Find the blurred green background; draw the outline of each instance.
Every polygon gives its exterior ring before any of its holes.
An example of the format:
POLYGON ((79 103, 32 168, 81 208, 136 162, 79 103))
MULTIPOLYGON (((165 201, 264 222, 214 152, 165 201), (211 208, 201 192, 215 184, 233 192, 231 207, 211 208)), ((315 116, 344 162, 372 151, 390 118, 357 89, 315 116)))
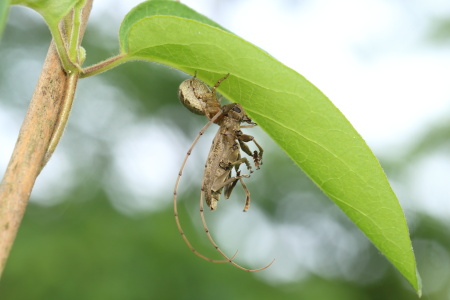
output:
MULTIPOLYGON (((104 74, 80 81, 69 125, 55 154, 38 179, 15 244, 0 284, 0 299, 303 299, 417 299, 416 295, 400 275, 357 229, 259 128, 245 129, 246 133, 253 135, 265 149, 264 165, 246 181, 252 195, 252 206, 247 214, 242 213, 245 196, 238 187, 229 200, 221 200, 218 211, 206 214, 212 233, 223 250, 230 255, 238 248, 237 262, 249 268, 258 268, 277 258, 269 269, 253 274, 243 272, 227 264, 214 264, 200 259, 191 253, 180 236, 173 219, 172 191, 178 171, 187 149, 207 119, 192 114, 179 104, 177 97, 178 84, 188 75, 158 64, 133 62, 118 67, 104 74)), ((450 125, 447 118, 428 123, 412 142, 401 146, 402 153, 384 148, 379 157, 405 210, 424 287, 424 299, 450 299, 450 235, 448 220, 406 204, 412 197, 421 202, 420 197, 411 193, 416 166, 433 157, 440 156, 448 160, 450 125)), ((50 41, 48 29, 38 15, 24 8, 13 7, 0 46, 0 168, 5 169, 50 41)), ((180 218, 190 240, 200 252, 219 259, 203 233, 198 212, 198 199, 204 162, 215 128, 201 139, 189 161, 179 190, 180 218)), ((89 24, 83 44, 87 51, 87 66, 117 53, 116 31, 105 34, 109 19, 108 12, 96 12, 89 24)), ((422 42, 437 48, 445 46, 450 33, 447 20, 443 18, 432 22, 422 42)), ((287 5, 299 2, 286 0, 287 5)))

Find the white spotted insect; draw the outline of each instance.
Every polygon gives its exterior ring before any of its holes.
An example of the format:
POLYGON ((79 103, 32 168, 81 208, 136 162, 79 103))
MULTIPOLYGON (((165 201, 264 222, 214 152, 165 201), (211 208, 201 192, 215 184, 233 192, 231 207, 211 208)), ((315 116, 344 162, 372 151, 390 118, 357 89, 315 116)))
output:
POLYGON ((182 82, 178 93, 181 102, 191 111, 197 114, 206 115, 210 120, 200 131, 188 151, 181 166, 174 189, 174 215, 179 231, 190 250, 198 256, 208 261, 219 263, 228 262, 245 271, 254 272, 266 269, 272 264, 274 260, 264 267, 257 269, 247 269, 232 261, 237 253, 230 257, 221 250, 213 239, 208 228, 204 215, 203 199, 205 198, 207 206, 212 210, 216 210, 222 191, 225 198, 229 198, 238 181, 243 185, 246 196, 244 212, 248 210, 250 203, 250 193, 242 178, 249 178, 249 174, 241 174, 239 169, 240 165, 245 164, 250 174, 253 172, 251 165, 247 158, 241 156, 240 149, 253 159, 255 167, 259 169, 262 162, 263 149, 252 136, 241 133, 241 128, 248 128, 256 125, 247 115, 241 105, 236 103, 221 106, 217 98, 216 91, 222 81, 230 75, 228 74, 219 80, 212 89, 195 77, 182 82), (199 253, 190 243, 182 229, 177 208, 177 191, 182 174, 188 158, 199 139, 212 123, 217 123, 220 127, 214 139, 205 165, 205 169, 201 187, 200 206, 200 214, 205 232, 212 245, 226 260, 214 260, 199 253), (252 141, 259 150, 252 153, 246 143, 252 141), (242 122, 250 125, 241 126, 242 122), (236 175, 231 175, 234 168, 236 175))
POLYGON ((210 120, 220 111, 221 107, 219 99, 217 99, 216 90, 219 86, 221 82, 227 78, 229 74, 225 75, 223 78, 219 79, 212 89, 212 90, 203 82, 196 78, 196 73, 193 78, 185 80, 181 83, 179 87, 178 96, 181 102, 187 109, 196 114, 202 115, 206 115, 210 120))

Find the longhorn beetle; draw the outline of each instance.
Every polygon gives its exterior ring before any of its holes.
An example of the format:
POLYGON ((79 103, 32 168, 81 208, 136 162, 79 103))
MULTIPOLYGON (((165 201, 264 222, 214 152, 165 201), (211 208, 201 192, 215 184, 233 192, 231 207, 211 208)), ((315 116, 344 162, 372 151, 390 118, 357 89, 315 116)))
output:
POLYGON ((228 262, 245 271, 254 272, 268 268, 274 261, 262 268, 250 270, 239 265, 233 261, 237 253, 229 257, 218 247, 211 235, 205 220, 203 199, 205 198, 207 206, 212 210, 216 209, 222 190, 225 196, 228 200, 238 180, 243 187, 246 195, 244 212, 248 210, 250 203, 250 194, 242 178, 247 178, 251 176, 247 174, 241 175, 239 168, 241 164, 245 164, 250 173, 254 172, 247 158, 241 156, 240 152, 241 148, 247 155, 253 158, 256 169, 262 164, 263 149, 252 136, 244 134, 240 129, 256 126, 248 116, 240 104, 236 103, 221 106, 216 95, 216 90, 222 81, 229 77, 229 73, 224 77, 219 79, 211 91, 204 83, 194 77, 181 83, 178 95, 181 101, 188 109, 195 113, 206 115, 210 120, 200 131, 187 152, 179 172, 174 189, 174 215, 179 231, 190 250, 203 259, 213 262, 228 262), (212 245, 226 260, 214 260, 199 253, 189 242, 180 224, 177 206, 177 191, 182 174, 188 158, 199 139, 212 123, 217 123, 220 127, 214 138, 206 163, 201 187, 200 206, 200 214, 205 232, 212 245), (254 142, 259 151, 251 152, 246 143, 250 141, 254 142), (237 176, 231 175, 234 168, 237 176), (250 125, 241 126, 242 122, 250 125))

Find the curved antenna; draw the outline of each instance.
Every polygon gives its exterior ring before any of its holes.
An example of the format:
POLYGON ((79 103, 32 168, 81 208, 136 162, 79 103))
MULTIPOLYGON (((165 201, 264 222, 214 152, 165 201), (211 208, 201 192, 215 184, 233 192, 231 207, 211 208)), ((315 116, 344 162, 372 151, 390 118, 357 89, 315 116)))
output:
POLYGON ((205 232, 214 248, 226 259, 226 261, 230 263, 236 267, 242 270, 249 272, 257 272, 265 269, 271 266, 275 260, 274 258, 270 263, 265 266, 261 268, 255 269, 248 269, 234 262, 233 260, 236 255, 238 251, 237 249, 235 253, 232 257, 228 257, 218 246, 215 242, 211 235, 205 219, 204 212, 203 202, 204 192, 205 192, 203 188, 204 184, 204 178, 202 182, 202 187, 200 201, 200 213, 203 225, 205 232))
MULTIPOLYGON (((200 138, 212 123, 218 119, 223 112, 220 110, 200 131, 187 152, 179 172, 174 189, 174 215, 177 226, 179 231, 185 242, 191 251, 198 256, 205 260, 216 263, 222 263, 230 261, 227 256, 227 260, 214 260, 203 255, 196 250, 191 244, 185 234, 182 228, 179 218, 177 207, 177 192, 182 174, 187 161, 193 149, 200 138)), ((237 252, 230 258, 232 259, 236 256, 237 252)))

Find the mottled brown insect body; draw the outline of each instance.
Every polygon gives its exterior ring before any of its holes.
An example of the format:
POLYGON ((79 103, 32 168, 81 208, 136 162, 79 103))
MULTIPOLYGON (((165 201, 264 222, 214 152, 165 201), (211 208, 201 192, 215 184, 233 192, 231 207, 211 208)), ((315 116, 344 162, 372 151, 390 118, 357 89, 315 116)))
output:
POLYGON ((179 87, 178 93, 178 97, 183 105, 187 108, 192 112, 196 114, 202 115, 206 115, 210 119, 219 112, 221 107, 219 99, 217 99, 216 89, 218 88, 221 82, 227 78, 230 75, 228 74, 216 82, 215 86, 211 89, 204 83, 195 76, 182 82, 179 87))
MULTIPOLYGON (((230 176, 233 168, 239 173, 239 167, 242 163, 246 164, 248 170, 253 173, 252 168, 247 158, 242 158, 240 152, 241 149, 253 158, 253 155, 243 142, 254 141, 258 148, 259 152, 254 159, 259 165, 262 160, 263 149, 254 140, 252 136, 244 135, 240 129, 242 121, 254 126, 251 120, 246 114, 243 108, 237 103, 226 105, 222 108, 224 115, 219 123, 220 127, 214 139, 206 162, 204 176, 204 182, 202 186, 202 190, 205 194, 205 199, 208 206, 211 210, 216 209, 222 191, 225 187, 225 198, 229 197, 237 181, 245 177, 249 177, 249 175, 236 174, 235 178, 230 176)), ((250 194, 244 184, 243 185, 247 195, 246 203, 244 211, 248 209, 250 198, 250 194)))
POLYGON ((194 77, 184 81, 180 84, 178 92, 178 96, 182 104, 192 112, 199 115, 205 115, 206 105, 205 101, 203 101, 198 95, 203 95, 211 93, 209 87, 201 81, 194 77))

